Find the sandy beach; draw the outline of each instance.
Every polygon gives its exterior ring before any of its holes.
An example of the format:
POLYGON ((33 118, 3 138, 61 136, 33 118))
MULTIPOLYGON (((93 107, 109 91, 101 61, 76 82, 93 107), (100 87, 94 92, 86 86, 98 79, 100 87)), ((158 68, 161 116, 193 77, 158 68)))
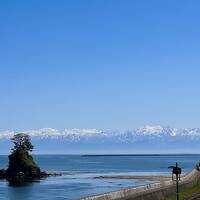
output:
POLYGON ((163 181, 171 180, 171 175, 137 175, 139 176, 135 175, 121 175, 117 176, 118 175, 114 176, 98 176, 93 178, 98 179, 141 179, 148 180, 163 181))

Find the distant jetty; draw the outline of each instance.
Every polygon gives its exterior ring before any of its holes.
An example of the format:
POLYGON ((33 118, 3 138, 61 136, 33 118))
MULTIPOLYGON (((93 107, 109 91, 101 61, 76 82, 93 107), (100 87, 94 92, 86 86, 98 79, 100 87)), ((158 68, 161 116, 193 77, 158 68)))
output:
POLYGON ((118 157, 119 156, 140 156, 138 157, 145 156, 189 156, 200 155, 200 154, 188 153, 165 153, 161 154, 83 154, 82 157, 105 157, 109 156, 107 157, 111 156, 110 157, 114 156, 118 157))

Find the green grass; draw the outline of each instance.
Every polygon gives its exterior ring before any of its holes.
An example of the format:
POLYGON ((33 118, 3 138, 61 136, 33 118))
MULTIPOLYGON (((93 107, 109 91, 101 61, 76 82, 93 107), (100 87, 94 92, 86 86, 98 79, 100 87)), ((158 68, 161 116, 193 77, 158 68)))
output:
MULTIPOLYGON (((191 188, 185 189, 180 191, 179 196, 180 200, 184 200, 189 197, 195 193, 199 190, 200 190, 200 180, 198 180, 196 184, 191 188)), ((174 195, 170 197, 165 200, 176 200, 176 195, 174 195)))

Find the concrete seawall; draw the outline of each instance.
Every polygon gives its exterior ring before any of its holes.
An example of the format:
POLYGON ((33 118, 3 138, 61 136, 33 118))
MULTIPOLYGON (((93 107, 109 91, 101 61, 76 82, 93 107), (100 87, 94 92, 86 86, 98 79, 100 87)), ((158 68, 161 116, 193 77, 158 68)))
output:
MULTIPOLYGON (((81 200, 164 200, 169 196, 173 195, 176 191, 175 182, 171 181, 163 181, 159 183, 156 183, 143 186, 135 187, 130 188, 111 192, 94 196, 82 198, 81 200)), ((183 189, 191 187, 200 179, 200 172, 196 170, 194 170, 181 178, 180 185, 180 189, 183 189)))

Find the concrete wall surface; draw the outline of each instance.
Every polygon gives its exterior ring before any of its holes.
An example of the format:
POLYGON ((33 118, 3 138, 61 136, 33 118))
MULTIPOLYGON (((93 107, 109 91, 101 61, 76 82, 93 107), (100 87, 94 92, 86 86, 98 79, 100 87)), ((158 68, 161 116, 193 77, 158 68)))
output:
MULTIPOLYGON (((89 197, 82 198, 81 200, 165 200, 167 197, 172 195, 176 193, 176 183, 171 180, 169 181, 163 181, 159 183, 156 183, 143 186, 136 187, 132 187, 127 189, 124 189, 107 193, 89 197)), ((182 177, 180 182, 179 183, 180 187, 178 188, 183 189, 188 188, 193 186, 200 178, 200 172, 196 170, 194 170, 189 173, 183 177, 182 177)))

